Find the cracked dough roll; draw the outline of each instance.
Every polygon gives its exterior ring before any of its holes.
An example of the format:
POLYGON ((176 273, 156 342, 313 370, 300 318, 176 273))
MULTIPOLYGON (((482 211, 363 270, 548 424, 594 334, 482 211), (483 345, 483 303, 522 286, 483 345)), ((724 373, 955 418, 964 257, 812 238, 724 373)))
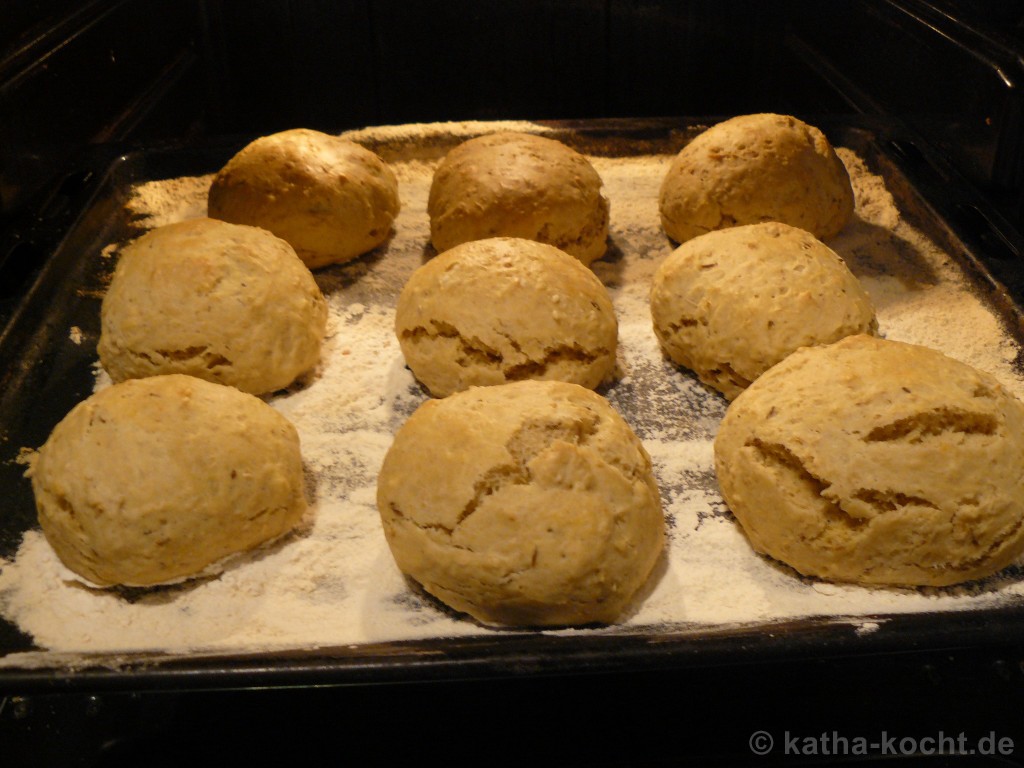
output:
POLYGON ((101 334, 98 345, 99 360, 114 381, 171 373, 184 373, 256 394, 280 390, 317 365, 327 320, 327 304, 312 275, 286 242, 259 228, 208 219, 197 219, 158 227, 132 242, 122 251, 101 308, 101 334))
POLYGON ((929 348, 862 335, 849 337, 830 346, 801 349, 763 375, 730 404, 715 441, 716 470, 723 496, 755 548, 804 574, 836 581, 891 585, 948 585, 988 576, 1013 562, 1024 550, 1024 500, 1020 485, 1024 470, 1024 407, 991 376, 929 348))
POLYGON ((848 172, 822 131, 791 116, 772 114, 754 114, 735 117, 712 126, 685 146, 673 160, 661 186, 659 203, 663 229, 678 244, 707 232, 733 226, 776 220, 807 230, 820 239, 829 239, 840 232, 854 213, 854 197, 848 172))
POLYGON ((660 264, 653 277, 650 301, 654 330, 666 354, 676 363, 696 372, 702 381, 732 399, 761 374, 799 347, 830 343, 849 335, 877 332, 875 309, 867 292, 838 255, 808 232, 775 221, 726 229, 701 235, 682 244, 660 264))
POLYGON ((444 397, 472 386, 493 385, 521 379, 556 379, 595 388, 614 373, 618 330, 615 313, 606 288, 591 270, 556 247, 519 238, 492 238, 458 245, 428 261, 414 272, 400 293, 396 313, 396 333, 409 368, 434 396, 444 397))
POLYGON ((384 531, 398 567, 444 603, 487 624, 522 626, 576 625, 617 621, 648 579, 664 545, 664 522, 651 462, 638 438, 604 398, 576 384, 527 381, 491 387, 475 388, 443 400, 431 400, 422 405, 398 431, 379 474, 377 496, 384 531))
POLYGON ((607 199, 601 194, 602 180, 589 161, 581 154, 557 140, 525 133, 501 132, 470 139, 451 150, 436 169, 429 192, 428 207, 432 243, 439 253, 465 242, 497 236, 526 238, 553 245, 588 264, 604 255, 607 246, 609 209, 607 199))
POLYGON ((375 153, 347 139, 307 129, 298 128, 258 138, 239 151, 215 176, 208 194, 209 216, 231 222, 263 227, 291 244, 305 264, 312 269, 351 260, 381 245, 389 237, 400 208, 397 178, 385 162, 375 153))
POLYGON ((216 569, 227 557, 256 547, 290 531, 305 513, 304 480, 298 434, 290 422, 263 401, 235 389, 183 375, 169 375, 129 381, 102 389, 72 409, 51 433, 29 469, 41 529, 64 565, 94 585, 149 586, 183 579, 216 569))

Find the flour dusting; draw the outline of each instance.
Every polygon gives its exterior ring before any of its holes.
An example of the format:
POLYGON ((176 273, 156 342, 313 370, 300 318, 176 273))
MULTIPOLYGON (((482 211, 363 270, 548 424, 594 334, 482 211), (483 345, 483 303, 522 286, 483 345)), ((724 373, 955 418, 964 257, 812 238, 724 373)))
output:
MULTIPOLYGON (((407 582, 392 562, 375 508, 376 476, 395 431, 427 396, 404 365, 393 328, 396 296, 411 272, 431 256, 426 201, 439 147, 496 127, 487 123, 398 126, 351 132, 348 136, 383 147, 400 183, 402 206, 391 241, 360 259, 315 273, 332 311, 321 363, 305 380, 266 399, 300 429, 313 521, 309 529, 237 560, 219 576, 159 589, 122 591, 88 589, 58 561, 39 530, 28 531, 14 559, 0 562, 0 613, 30 635, 44 652, 0 658, 0 666, 21 666, 70 654, 115 654, 136 651, 178 653, 342 646, 495 632, 451 612, 407 582)), ((859 634, 876 633, 888 614, 982 608, 1020 600, 1024 586, 1014 569, 976 584, 944 589, 884 589, 831 584, 809 579, 753 552, 719 495, 713 467, 713 440, 727 401, 663 357, 651 326, 648 297, 653 271, 673 247, 659 227, 658 190, 671 157, 667 155, 591 158, 611 205, 610 253, 592 267, 610 291, 620 323, 619 378, 600 390, 635 429, 652 457, 669 529, 668 546, 652 581, 623 623, 602 629, 550 630, 554 633, 670 632, 673 628, 777 621, 806 616, 850 617, 859 634)), ((852 175, 858 215, 829 245, 844 258, 875 301, 882 336, 931 346, 994 375, 1017 396, 1024 397, 1024 380, 1013 364, 1020 346, 1005 333, 998 314, 974 293, 954 260, 902 217, 884 181, 851 149, 838 150, 852 175)), ((128 201, 132 237, 157 225, 203 215, 210 175, 141 183, 128 201)), ((529 123, 497 126, 540 131, 529 123)), ((110 383, 98 370, 97 389, 110 383)))

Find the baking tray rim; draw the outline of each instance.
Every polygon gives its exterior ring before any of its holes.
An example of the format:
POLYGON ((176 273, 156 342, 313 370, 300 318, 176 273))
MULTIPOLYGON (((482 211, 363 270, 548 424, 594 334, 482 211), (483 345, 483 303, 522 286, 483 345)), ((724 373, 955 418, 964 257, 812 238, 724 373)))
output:
MULTIPOLYGON (((26 664, 0 667, 0 693, 55 690, 184 689, 402 682, 737 665, 792 659, 860 656, 943 649, 1024 647, 1024 604, 947 611, 847 616, 810 616, 767 622, 722 625, 688 624, 671 627, 612 627, 589 634, 522 630, 499 631, 489 635, 283 650, 182 653, 56 653, 26 650, 26 664)), ((953 171, 899 123, 860 116, 805 117, 827 133, 840 129, 861 132, 889 159, 894 161, 938 216, 967 245, 965 255, 998 292, 1009 299, 1011 313, 1019 317, 1024 295, 1010 290, 988 272, 983 243, 972 233, 956 226, 949 212, 965 205, 985 207, 984 198, 968 184, 936 186, 935 178, 948 180, 953 171), (928 165, 921 177, 921 157, 928 165)), ((0 360, 8 361, 28 344, 26 329, 12 334, 12 327, 25 323, 26 305, 40 301, 39 293, 53 275, 100 191, 134 162, 187 158, 192 162, 223 161, 252 137, 219 137, 199 147, 174 145, 154 147, 98 146, 83 154, 78 173, 96 180, 88 194, 68 204, 72 212, 50 225, 66 227, 61 233, 47 232, 54 251, 0 336, 0 360)), ((681 136, 722 119, 713 116, 701 118, 668 118, 554 121, 533 121, 540 125, 580 136, 634 134, 642 138, 676 132, 681 136)), ((1020 235, 1009 227, 1010 240, 1020 235)))

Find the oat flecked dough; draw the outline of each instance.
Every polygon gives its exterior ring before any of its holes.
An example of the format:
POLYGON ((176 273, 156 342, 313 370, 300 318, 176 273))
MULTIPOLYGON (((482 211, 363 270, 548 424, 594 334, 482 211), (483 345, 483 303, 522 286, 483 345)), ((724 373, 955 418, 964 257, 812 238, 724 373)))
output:
POLYGON ((129 381, 102 389, 75 407, 53 430, 29 469, 40 524, 47 540, 67 567, 94 585, 152 586, 198 575, 232 555, 253 548, 287 533, 300 521, 306 509, 303 468, 297 431, 287 419, 261 400, 236 389, 176 374, 129 381))
POLYGON ((702 381, 732 399, 763 372, 800 347, 831 343, 846 336, 877 331, 875 308, 867 292, 839 256, 807 231, 776 222, 734 227, 701 235, 682 244, 659 265, 652 280, 651 310, 654 329, 664 351, 675 363, 695 371, 702 381))
POLYGON ((576 625, 617 621, 649 577, 663 547, 665 534, 659 494, 648 456, 635 434, 604 398, 581 386, 562 382, 525 381, 491 387, 474 388, 445 399, 427 401, 403 424, 386 456, 378 479, 377 500, 385 534, 399 569, 444 603, 487 624, 515 626, 576 625))
POLYGON ((602 194, 602 180, 587 158, 561 142, 550 138, 517 132, 499 132, 467 140, 450 151, 440 163, 433 176, 428 202, 432 244, 439 253, 468 241, 500 236, 527 238, 556 246, 588 265, 605 254, 607 246, 609 210, 608 201, 602 194))
POLYGON ((350 140, 308 129, 296 128, 256 139, 236 154, 215 176, 208 194, 209 216, 231 222, 265 228, 290 243, 307 266, 312 269, 352 260, 387 241, 400 208, 397 178, 387 164, 375 153, 350 140))
POLYGON ((730 404, 715 441, 716 471, 722 494, 755 548, 804 574, 834 581, 882 585, 948 585, 986 577, 1011 564, 1024 550, 1024 407, 991 376, 929 348, 860 335, 827 346, 801 349, 762 376, 730 404))
POLYGON ((607 289, 589 268, 556 247, 520 238, 492 238, 460 244, 430 260, 414 272, 398 297, 395 331, 408 366, 434 396, 441 397, 475 386, 499 384, 522 379, 555 379, 594 388, 613 376, 616 363, 618 325, 607 289))
POLYGON ((673 160, 662 183, 659 201, 662 225, 667 235, 679 244, 712 230, 767 221, 780 221, 806 230, 824 241, 838 234, 854 214, 854 196, 848 172, 821 130, 787 115, 754 114, 735 117, 710 127, 687 144, 673 160))
POLYGON ((101 306, 101 334, 98 345, 100 362, 114 381, 181 372, 258 395, 282 389, 316 366, 320 358, 328 311, 326 302, 313 277, 286 242, 261 229, 201 218, 155 228, 127 246, 122 252, 101 306))

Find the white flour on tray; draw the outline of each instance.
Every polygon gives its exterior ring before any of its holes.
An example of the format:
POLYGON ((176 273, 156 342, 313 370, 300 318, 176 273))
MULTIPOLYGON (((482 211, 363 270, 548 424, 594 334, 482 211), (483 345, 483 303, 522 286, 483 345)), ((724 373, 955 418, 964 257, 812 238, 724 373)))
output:
MULTIPOLYGON (((409 585, 395 568, 383 536, 375 504, 376 474, 395 431, 425 397, 403 363, 392 325, 394 301, 407 276, 430 255, 426 200, 436 155, 392 159, 404 205, 389 245, 352 263, 317 272, 332 310, 322 363, 310 383, 267 399, 299 427, 315 519, 312 529, 241 559, 218 577, 167 588, 127 593, 89 589, 60 564, 38 529, 27 533, 13 561, 0 561, 0 612, 53 654, 223 651, 342 646, 495 632, 453 614, 409 585)), ((619 319, 621 378, 602 392, 627 417, 653 458, 670 533, 665 557, 634 611, 617 626, 557 631, 567 633, 660 632, 680 627, 773 621, 819 615, 857 620, 874 629, 880 614, 959 610, 1005 604, 1024 595, 1024 583, 1015 570, 963 588, 883 589, 831 584, 799 577, 789 569, 755 554, 720 499, 714 479, 712 441, 727 402, 663 359, 651 327, 647 296, 654 269, 673 247, 659 229, 657 195, 669 155, 634 157, 592 157, 611 203, 611 252, 592 267, 610 289, 619 319)), ((952 259, 901 218, 885 185, 850 149, 839 150, 856 185, 857 217, 830 245, 846 259, 877 303, 881 332, 890 338, 930 345, 995 375, 1018 397, 1024 396, 1024 380, 1013 368, 1018 345, 1003 332, 999 318, 968 289, 952 259)), ((130 204, 144 228, 203 214, 209 177, 188 177, 141 185, 130 204)), ((418 137, 452 130, 452 124, 379 129, 381 138, 395 132, 415 152, 418 137)), ((9 655, 0 667, 45 662, 46 652, 9 655)), ((374 128, 356 134, 373 139, 374 128)), ((97 388, 109 383, 99 372, 97 388)))

